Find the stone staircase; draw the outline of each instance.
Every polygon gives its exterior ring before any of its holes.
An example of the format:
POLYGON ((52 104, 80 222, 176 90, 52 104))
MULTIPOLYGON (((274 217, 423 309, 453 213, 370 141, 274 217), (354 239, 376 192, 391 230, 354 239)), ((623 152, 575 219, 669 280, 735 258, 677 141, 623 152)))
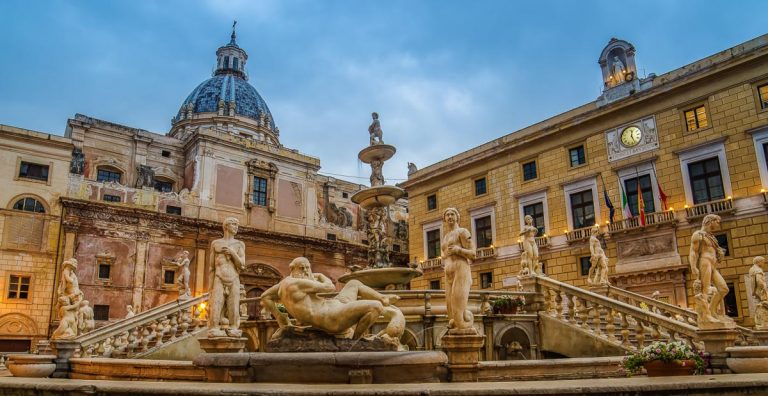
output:
POLYGON ((188 340, 207 330, 207 324, 204 318, 204 308, 208 301, 208 293, 197 297, 185 300, 175 300, 140 313, 131 318, 122 319, 71 340, 75 345, 74 357, 140 358, 149 356, 162 348, 188 340))

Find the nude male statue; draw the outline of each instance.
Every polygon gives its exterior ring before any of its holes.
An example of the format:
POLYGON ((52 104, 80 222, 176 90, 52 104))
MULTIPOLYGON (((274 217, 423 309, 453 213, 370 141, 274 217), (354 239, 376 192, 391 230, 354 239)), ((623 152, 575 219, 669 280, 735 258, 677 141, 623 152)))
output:
POLYGON ((753 259, 753 265, 749 271, 749 276, 752 280, 753 290, 753 295, 755 306, 755 321, 756 329, 763 330, 768 328, 768 285, 766 281, 764 270, 765 262, 765 257, 758 256, 753 259))
POLYGON ((225 336, 238 337, 242 334, 240 330, 239 296, 240 282, 239 275, 245 264, 245 243, 234 238, 238 231, 239 221, 233 217, 224 219, 223 226, 224 237, 211 242, 209 262, 212 263, 211 270, 212 286, 210 290, 209 305, 209 337, 221 337, 225 336), (223 326, 227 330, 222 330, 223 326))
POLYGON ((700 315, 698 320, 700 325, 711 322, 716 323, 730 320, 724 314, 724 299, 729 290, 725 281, 717 269, 717 264, 724 258, 724 250, 719 247, 717 240, 711 232, 719 229, 720 219, 718 215, 710 214, 703 218, 701 229, 694 232, 691 238, 689 257, 689 263, 694 280, 700 281, 702 290, 709 290, 710 285, 714 285, 714 292, 709 302, 710 316, 705 316, 700 315))
POLYGON ((598 237, 600 233, 599 225, 595 224, 591 230, 591 235, 589 241, 590 252, 591 254, 590 261, 591 265, 587 281, 588 285, 609 285, 608 276, 608 267, 607 258, 598 237))
POLYGON ((278 339, 287 328, 298 328, 310 326, 341 338, 360 339, 374 323, 380 315, 384 314, 389 323, 386 329, 377 334, 389 341, 397 343, 405 328, 405 320, 401 311, 392 305, 400 297, 384 295, 356 280, 349 281, 335 297, 323 297, 321 293, 334 293, 336 289, 332 281, 326 276, 320 273, 312 273, 310 263, 305 257, 298 257, 289 264, 290 274, 261 295, 261 304, 271 312, 278 322, 280 329, 273 334, 272 339, 278 339), (277 309, 277 302, 282 303, 290 315, 298 321, 297 325, 292 325, 286 315, 277 309))
POLYGON ((372 114, 372 122, 368 129, 370 137, 370 145, 379 144, 383 144, 383 133, 380 124, 379 117, 378 113, 374 112, 372 114))

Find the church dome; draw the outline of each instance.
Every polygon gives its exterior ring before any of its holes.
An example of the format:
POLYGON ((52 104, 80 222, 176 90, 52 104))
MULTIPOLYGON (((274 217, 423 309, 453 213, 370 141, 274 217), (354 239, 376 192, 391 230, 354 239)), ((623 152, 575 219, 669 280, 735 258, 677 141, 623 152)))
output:
POLYGON ((259 125, 277 134, 273 118, 266 103, 254 87, 248 83, 245 65, 248 59, 247 53, 236 44, 236 35, 233 24, 233 29, 230 42, 216 50, 217 59, 215 71, 213 77, 203 82, 192 91, 181 106, 173 122, 189 118, 195 113, 217 113, 224 116, 240 116, 252 119, 259 125))

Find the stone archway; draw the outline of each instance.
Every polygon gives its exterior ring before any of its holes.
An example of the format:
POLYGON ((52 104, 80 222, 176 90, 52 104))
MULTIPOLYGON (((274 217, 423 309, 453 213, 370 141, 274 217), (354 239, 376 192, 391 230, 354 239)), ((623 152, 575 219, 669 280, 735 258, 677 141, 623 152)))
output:
POLYGON ((0 351, 5 352, 25 352, 31 349, 33 340, 39 337, 44 337, 44 334, 39 334, 39 330, 37 325, 34 320, 27 316, 19 313, 11 313, 0 316, 0 351))
POLYGON ((496 344, 498 360, 530 360, 532 357, 531 340, 527 332, 519 327, 514 326, 506 328, 497 339, 497 343, 496 344))
MULTIPOLYGON (((241 283, 245 288, 247 298, 258 297, 270 287, 278 283, 284 276, 273 267, 269 265, 261 263, 251 263, 246 265, 245 270, 240 274, 241 283)), ((259 317, 260 307, 257 301, 247 303, 248 309, 248 319, 256 319, 259 317)))

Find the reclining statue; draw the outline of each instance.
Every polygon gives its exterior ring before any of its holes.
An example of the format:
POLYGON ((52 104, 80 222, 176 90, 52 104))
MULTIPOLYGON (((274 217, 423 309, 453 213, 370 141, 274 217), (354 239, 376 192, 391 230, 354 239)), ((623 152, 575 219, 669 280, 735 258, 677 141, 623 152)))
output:
POLYGON ((405 318, 401 311, 393 305, 400 297, 392 295, 384 295, 356 280, 349 281, 339 293, 332 297, 323 296, 324 293, 334 293, 336 289, 332 281, 325 275, 311 272, 310 262, 304 256, 293 260, 289 267, 291 272, 288 276, 262 294, 261 303, 276 319, 280 327, 272 336, 273 340, 281 338, 286 330, 298 330, 313 328, 338 338, 351 338, 357 340, 362 338, 379 317, 383 315, 388 322, 387 327, 376 335, 386 342, 397 345, 400 350, 399 340, 405 329, 405 318), (287 315, 277 308, 277 303, 282 303, 289 315, 296 320, 296 324, 292 324, 287 315))

